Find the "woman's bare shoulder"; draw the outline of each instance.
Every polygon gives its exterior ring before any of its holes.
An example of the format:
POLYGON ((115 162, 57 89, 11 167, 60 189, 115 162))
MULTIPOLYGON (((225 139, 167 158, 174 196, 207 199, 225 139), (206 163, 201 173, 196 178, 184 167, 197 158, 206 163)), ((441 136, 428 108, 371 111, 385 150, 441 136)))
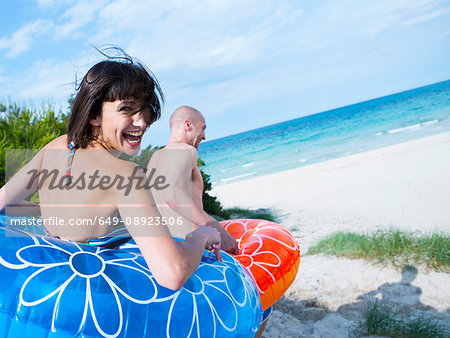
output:
POLYGON ((124 176, 130 176, 133 172, 138 173, 143 172, 142 168, 137 164, 133 162, 119 158, 107 151, 102 149, 89 149, 84 151, 89 153, 89 159, 91 159, 90 163, 95 163, 95 166, 99 168, 103 173, 110 175, 114 175, 116 174, 124 176))
POLYGON ((66 149, 67 145, 67 135, 63 135, 56 138, 50 142, 46 145, 45 145, 43 149, 66 149))

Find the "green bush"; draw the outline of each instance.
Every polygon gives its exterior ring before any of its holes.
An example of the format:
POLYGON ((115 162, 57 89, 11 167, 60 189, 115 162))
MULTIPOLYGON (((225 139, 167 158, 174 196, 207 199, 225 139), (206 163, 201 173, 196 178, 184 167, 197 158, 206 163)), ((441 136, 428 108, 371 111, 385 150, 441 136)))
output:
POLYGON ((154 147, 150 145, 149 144, 146 148, 141 150, 139 154, 133 157, 131 157, 123 153, 120 156, 121 159, 128 160, 137 164, 144 169, 146 169, 149 161, 154 152, 164 147, 159 146, 154 147))
POLYGON ((56 113, 53 106, 49 104, 43 105, 40 110, 26 105, 19 105, 15 103, 9 103, 8 105, 0 104, 0 186, 5 185, 5 149, 40 149, 53 139, 61 135, 66 133, 67 125, 67 115, 61 112, 56 113))
POLYGON ((197 163, 201 173, 203 180, 204 187, 202 196, 203 206, 204 210, 209 214, 218 216, 221 218, 227 218, 222 206, 217 197, 209 195, 209 191, 211 191, 212 187, 210 180, 210 176, 204 172, 202 168, 205 164, 199 157, 197 163))
POLYGON ((223 209, 223 215, 225 215, 224 219, 229 219, 233 218, 234 219, 238 218, 255 219, 262 219, 270 221, 275 222, 275 216, 271 213, 269 209, 259 209, 255 210, 245 209, 237 207, 233 207, 235 208, 231 208, 223 209))

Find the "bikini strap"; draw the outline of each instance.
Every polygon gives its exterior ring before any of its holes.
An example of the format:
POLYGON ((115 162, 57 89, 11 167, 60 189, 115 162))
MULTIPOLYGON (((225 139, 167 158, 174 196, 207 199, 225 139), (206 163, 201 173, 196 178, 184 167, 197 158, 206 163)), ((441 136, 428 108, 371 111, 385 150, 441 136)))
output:
POLYGON ((70 184, 72 180, 71 171, 73 160, 74 154, 76 150, 75 144, 72 140, 67 146, 68 150, 69 148, 69 153, 67 162, 67 166, 66 171, 64 185, 66 185, 66 186, 70 184))

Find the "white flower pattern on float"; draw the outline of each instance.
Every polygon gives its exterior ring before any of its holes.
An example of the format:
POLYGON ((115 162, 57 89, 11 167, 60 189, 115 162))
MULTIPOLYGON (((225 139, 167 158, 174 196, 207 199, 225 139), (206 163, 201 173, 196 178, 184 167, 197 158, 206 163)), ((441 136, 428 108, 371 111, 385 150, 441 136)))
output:
MULTIPOLYGON (((193 308, 189 329, 189 334, 196 330, 198 336, 216 336, 218 324, 231 333, 238 325, 238 308, 251 307, 256 309, 261 308, 254 281, 245 271, 241 264, 224 252, 223 257, 226 264, 218 262, 213 258, 204 257, 197 271, 180 290, 173 291, 158 287, 147 267, 139 262, 144 260, 141 254, 118 250, 111 250, 82 245, 75 242, 63 241, 46 237, 36 237, 21 231, 14 230, 16 236, 22 236, 17 245, 21 249, 1 251, 0 264, 5 268, 14 270, 30 268, 36 269, 33 273, 22 275, 27 278, 19 284, 19 306, 31 307, 53 301, 46 306, 51 310, 51 330, 56 331, 57 312, 66 307, 70 307, 71 321, 76 320, 77 334, 81 333, 88 318, 88 310, 96 331, 103 336, 118 337, 124 326, 124 315, 119 294, 136 304, 166 303, 165 307, 169 309, 170 315, 166 320, 166 336, 177 336, 186 329, 177 327, 177 316, 186 314, 177 310, 180 306, 193 308), (124 268, 131 273, 141 286, 146 284, 148 286, 130 289, 126 282, 123 286, 120 279, 114 278, 114 270, 120 275, 124 268), (218 294, 221 300, 220 306, 216 306, 211 299, 218 294), (97 313, 108 313, 107 319, 103 314, 98 320, 97 313), (213 325, 201 325, 212 320, 213 325), (167 291, 160 294, 161 288, 167 291), (232 285, 228 285, 230 279, 232 285)), ((253 322, 251 329, 253 333, 257 331, 260 322, 253 322)))
POLYGON ((57 295, 52 318, 52 330, 54 328, 57 311, 64 303, 64 292, 71 282, 85 292, 85 299, 79 299, 79 304, 71 304, 71 307, 82 305, 80 311, 72 311, 73 314, 78 313, 80 320, 79 331, 84 326, 89 308, 94 324, 99 333, 105 336, 117 337, 121 332, 123 324, 123 317, 122 306, 118 298, 118 293, 134 303, 147 304, 153 301, 157 295, 155 282, 152 276, 135 267, 123 264, 127 261, 132 261, 138 256, 130 253, 121 253, 122 258, 118 258, 109 251, 96 248, 88 251, 76 243, 66 241, 64 249, 57 245, 57 241, 46 238, 39 238, 44 244, 38 243, 21 248, 17 252, 17 257, 23 264, 23 268, 34 267, 38 269, 28 277, 21 288, 19 297, 21 305, 32 306, 40 304, 57 295), (127 273, 132 274, 134 279, 139 281, 143 287, 138 290, 124 290, 120 279, 113 276, 122 274, 117 269, 127 269, 127 273), (109 312, 108 326, 115 322, 114 332, 108 332, 104 329, 105 323, 99 322, 96 313, 109 312), (55 276, 60 276, 59 286, 42 294, 43 284, 45 289, 46 280, 52 281, 55 276), (106 290, 111 292, 101 292, 101 297, 110 299, 95 302, 96 294, 93 290, 106 290), (53 254, 49 255, 52 250, 53 254))
MULTIPOLYGON (((205 250, 205 259, 217 263, 213 265, 201 262, 197 270, 186 283, 170 297, 155 298, 155 303, 172 299, 170 306, 166 330, 167 337, 176 337, 181 336, 191 337, 195 329, 197 336, 212 337, 216 337, 217 331, 216 327, 219 323, 226 331, 231 332, 235 330, 238 324, 238 316, 237 307, 244 307, 251 298, 250 293, 256 288, 256 284, 250 273, 236 260, 230 255, 222 251, 222 257, 224 262, 232 265, 239 273, 240 278, 227 278, 227 274, 237 274, 230 267, 225 264, 219 262, 205 250), (213 292, 219 292, 222 304, 216 308, 210 299, 213 292), (189 327, 178 325, 190 312, 192 316, 189 327), (213 322, 213 332, 204 332, 209 325, 201 325, 202 322, 209 323, 213 322), (229 287, 228 280, 239 280, 242 285, 229 287), (242 296, 233 293, 233 290, 245 291, 242 296), (203 311, 199 317, 199 306, 203 311), (204 311, 205 307, 209 308, 210 312, 204 311), (208 277, 203 281, 202 276, 208 277)), ((127 250, 139 250, 136 244, 126 244, 127 250)), ((259 325, 255 325, 252 330, 255 334, 259 325)), ((260 304, 253 304, 253 306, 260 306, 260 304)))

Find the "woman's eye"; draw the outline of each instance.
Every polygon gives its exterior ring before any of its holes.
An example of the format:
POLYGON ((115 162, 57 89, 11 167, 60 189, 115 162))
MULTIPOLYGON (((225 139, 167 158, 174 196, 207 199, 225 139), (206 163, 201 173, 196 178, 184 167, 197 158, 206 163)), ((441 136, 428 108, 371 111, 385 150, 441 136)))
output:
POLYGON ((121 107, 120 107, 119 111, 128 112, 132 110, 132 108, 128 106, 123 106, 121 107))
POLYGON ((154 121, 153 122, 153 117, 149 110, 145 110, 143 114, 144 119, 148 125, 152 124, 154 121))

